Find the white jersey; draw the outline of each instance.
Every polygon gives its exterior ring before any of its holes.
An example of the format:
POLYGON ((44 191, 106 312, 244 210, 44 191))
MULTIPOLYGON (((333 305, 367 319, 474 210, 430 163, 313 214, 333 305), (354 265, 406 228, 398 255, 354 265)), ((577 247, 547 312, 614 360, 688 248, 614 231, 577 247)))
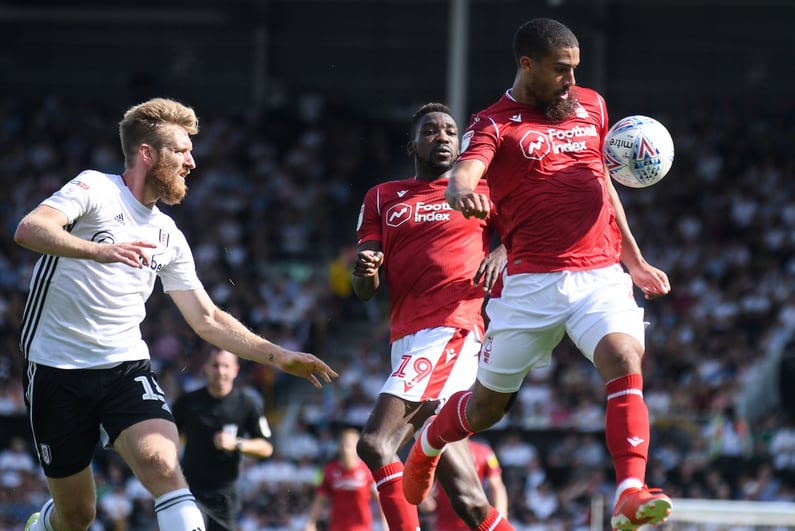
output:
POLYGON ((150 209, 138 202, 119 175, 111 175, 89 170, 82 173, 41 203, 62 211, 69 219, 66 229, 73 235, 86 240, 110 244, 140 240, 158 244, 150 251, 150 264, 139 269, 120 263, 103 264, 90 260, 43 255, 35 264, 23 318, 20 347, 27 360, 44 365, 66 369, 110 367, 122 362, 149 358, 149 350, 141 335, 140 324, 145 316, 145 304, 152 292, 156 277, 160 277, 164 291, 200 289, 202 285, 197 275, 193 255, 183 234, 172 219, 155 207, 150 209))

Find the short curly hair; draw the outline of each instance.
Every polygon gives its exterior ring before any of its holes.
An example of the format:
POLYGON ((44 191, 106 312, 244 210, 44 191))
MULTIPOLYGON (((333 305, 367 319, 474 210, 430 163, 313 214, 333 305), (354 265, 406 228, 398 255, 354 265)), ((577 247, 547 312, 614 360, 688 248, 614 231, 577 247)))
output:
POLYGON ((416 129, 423 116, 435 112, 440 112, 452 116, 450 109, 445 104, 433 102, 429 102, 421 106, 414 114, 411 121, 410 130, 410 136, 412 139, 416 131, 416 129))
POLYGON ((521 57, 526 56, 538 61, 550 55, 552 51, 564 48, 579 48, 578 40, 572 31, 559 21, 549 18, 536 18, 528 21, 521 25, 514 34, 513 43, 514 57, 518 65, 521 57))

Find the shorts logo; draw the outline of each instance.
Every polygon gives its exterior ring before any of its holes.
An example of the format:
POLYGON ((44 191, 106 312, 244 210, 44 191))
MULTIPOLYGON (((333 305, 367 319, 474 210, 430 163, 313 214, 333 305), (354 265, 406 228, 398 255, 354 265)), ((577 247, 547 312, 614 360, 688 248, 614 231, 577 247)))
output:
POLYGON ((481 351, 481 360, 483 364, 488 364, 493 346, 493 340, 492 336, 487 336, 483 344, 481 351))
POLYGON ((455 360, 456 359, 458 354, 454 348, 449 348, 445 349, 445 362, 449 364, 451 360, 455 360))
POLYGON ((50 446, 47 444, 39 444, 39 455, 42 462, 46 465, 50 465, 52 462, 52 455, 50 446))
POLYGON ((386 211, 386 224, 391 227, 396 227, 411 219, 412 215, 412 208, 410 205, 403 203, 399 203, 392 206, 386 211))

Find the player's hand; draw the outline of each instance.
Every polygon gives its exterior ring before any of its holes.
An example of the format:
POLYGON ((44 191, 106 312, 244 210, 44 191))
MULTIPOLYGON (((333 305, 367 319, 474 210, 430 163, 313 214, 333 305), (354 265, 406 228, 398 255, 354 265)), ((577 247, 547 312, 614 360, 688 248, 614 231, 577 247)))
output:
POLYGON ((273 360, 273 364, 282 371, 291 375, 306 378, 318 389, 322 388, 321 378, 325 383, 331 383, 332 378, 337 378, 338 374, 324 362, 312 354, 284 350, 283 355, 273 360))
POLYGON ((150 253, 146 250, 158 247, 153 243, 142 241, 134 241, 115 244, 98 244, 96 252, 92 259, 101 263, 112 263, 119 262, 137 268, 141 268, 150 264, 150 253))
POLYGON ((466 218, 475 217, 480 219, 484 219, 488 215, 491 205, 488 195, 477 193, 473 190, 463 189, 456 189, 449 186, 445 192, 445 197, 449 205, 454 209, 462 212, 466 218))
POLYGON ((645 299, 649 300, 666 295, 670 292, 671 288, 667 274, 663 271, 643 261, 639 264, 631 269, 630 274, 634 284, 643 292, 645 299))
POLYGON ((482 285, 483 291, 490 291, 496 282, 504 266, 507 259, 507 251, 502 244, 492 251, 481 261, 473 281, 474 285, 482 285))
POLYGON ((384 255, 382 251, 366 250, 362 250, 357 253, 357 257, 354 263, 354 268, 353 275, 361 277, 371 277, 377 275, 379 268, 383 265, 384 255))

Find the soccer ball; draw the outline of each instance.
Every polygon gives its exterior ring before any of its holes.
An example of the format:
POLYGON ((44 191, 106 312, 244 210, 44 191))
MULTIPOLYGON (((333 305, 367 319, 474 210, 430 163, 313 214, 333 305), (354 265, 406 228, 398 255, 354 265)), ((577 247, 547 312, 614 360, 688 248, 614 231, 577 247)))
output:
POLYGON ((670 133, 660 122, 650 117, 639 115, 633 115, 621 119, 611 127, 605 138, 603 150, 604 161, 611 177, 623 185, 634 188, 644 188, 659 182, 671 168, 674 157, 674 146, 670 133))

